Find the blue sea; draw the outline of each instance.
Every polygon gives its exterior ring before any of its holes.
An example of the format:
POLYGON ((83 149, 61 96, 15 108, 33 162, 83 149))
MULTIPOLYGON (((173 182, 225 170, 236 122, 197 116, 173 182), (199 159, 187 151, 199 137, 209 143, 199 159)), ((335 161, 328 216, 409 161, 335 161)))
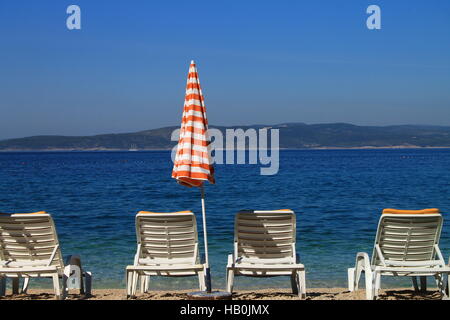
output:
MULTIPOLYGON (((440 246, 445 258, 450 256, 450 149, 379 149, 375 150, 310 150, 280 151, 280 172, 273 176, 261 176, 259 165, 216 165, 216 185, 206 185, 206 201, 209 247, 213 284, 214 288, 224 288, 227 255, 232 252, 234 214, 241 209, 270 209, 291 208, 297 213, 297 250, 306 267, 307 287, 346 287, 347 268, 353 266, 356 253, 360 251, 371 253, 378 220, 382 209, 387 207, 410 209, 436 207, 441 209, 445 220, 440 246)), ((132 263, 136 248, 134 217, 139 210, 162 211, 191 210, 196 213, 201 237, 201 207, 199 190, 187 188, 177 184, 171 177, 172 164, 169 150, 148 152, 70 152, 0 153, 0 212, 29 212, 43 210, 53 214, 62 247, 63 255, 80 254, 85 269, 94 273, 94 288, 125 288, 125 266, 132 263)), ((288 278, 256 279, 252 278, 236 278, 236 288, 290 287, 288 278)), ((196 288, 196 278, 161 279, 152 281, 152 289, 196 288)), ((409 279, 391 279, 382 283, 387 286, 409 285, 409 279)), ((32 280, 31 286, 50 286, 50 282, 32 280)))

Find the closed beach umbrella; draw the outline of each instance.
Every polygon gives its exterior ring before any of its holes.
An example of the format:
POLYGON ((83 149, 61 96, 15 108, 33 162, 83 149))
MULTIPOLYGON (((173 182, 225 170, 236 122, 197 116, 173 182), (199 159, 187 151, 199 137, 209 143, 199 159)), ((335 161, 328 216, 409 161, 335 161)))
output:
POLYGON ((207 292, 211 292, 211 284, 207 237, 204 192, 203 186, 205 181, 215 183, 213 168, 210 156, 210 141, 207 133, 208 125, 204 100, 201 89, 197 69, 193 60, 190 65, 187 82, 185 99, 179 138, 172 175, 180 184, 190 187, 199 187, 201 191, 201 196, 205 257, 206 270, 205 271, 207 292))

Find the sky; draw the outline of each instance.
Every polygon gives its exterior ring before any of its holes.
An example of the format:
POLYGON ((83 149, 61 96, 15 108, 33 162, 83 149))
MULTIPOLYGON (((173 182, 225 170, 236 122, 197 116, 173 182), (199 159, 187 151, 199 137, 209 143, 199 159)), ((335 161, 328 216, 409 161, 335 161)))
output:
POLYGON ((104 133, 132 132, 180 124, 189 62, 196 60, 211 125, 276 124, 290 122, 319 123, 342 122, 364 125, 419 124, 450 125, 450 0, 347 0, 211 1, 39 0, 0 0, 0 139, 40 135, 88 135, 104 133), (81 30, 70 30, 66 27, 67 7, 73 3, 81 7, 81 30), (368 6, 373 4, 381 7, 381 30, 369 30, 366 25, 368 6))

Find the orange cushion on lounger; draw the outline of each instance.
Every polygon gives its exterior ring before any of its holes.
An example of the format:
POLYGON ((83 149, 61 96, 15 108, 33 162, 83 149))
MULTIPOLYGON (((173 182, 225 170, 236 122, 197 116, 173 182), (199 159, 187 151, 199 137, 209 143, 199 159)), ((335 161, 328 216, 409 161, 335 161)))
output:
POLYGON ((22 213, 0 213, 3 214, 10 214, 8 215, 15 214, 46 214, 46 211, 38 211, 38 212, 22 213))
POLYGON ((440 213, 439 209, 435 208, 424 209, 420 210, 399 210, 397 209, 385 208, 382 213, 385 214, 433 214, 440 213))
POLYGON ((138 214, 162 214, 179 213, 192 213, 192 211, 187 211, 171 212, 157 212, 143 211, 139 211, 138 214))

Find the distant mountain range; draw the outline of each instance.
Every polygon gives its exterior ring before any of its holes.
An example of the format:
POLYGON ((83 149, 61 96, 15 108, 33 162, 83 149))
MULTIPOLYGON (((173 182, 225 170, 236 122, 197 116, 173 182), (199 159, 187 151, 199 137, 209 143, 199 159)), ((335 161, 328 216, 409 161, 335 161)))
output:
MULTIPOLYGON (((444 126, 404 125, 380 126, 360 126, 344 123, 316 124, 292 123, 287 123, 276 125, 259 125, 224 127, 210 126, 222 131, 239 128, 246 130, 250 128, 258 129, 263 128, 280 129, 280 148, 289 149, 316 148, 379 148, 384 147, 388 148, 425 147, 450 147, 450 127, 444 126)), ((132 133, 112 134, 105 134, 90 136, 64 136, 46 135, 4 140, 0 141, 0 151, 42 151, 65 150, 83 151, 94 150, 147 150, 170 149, 177 144, 170 139, 173 130, 180 128, 174 126, 132 133)))

